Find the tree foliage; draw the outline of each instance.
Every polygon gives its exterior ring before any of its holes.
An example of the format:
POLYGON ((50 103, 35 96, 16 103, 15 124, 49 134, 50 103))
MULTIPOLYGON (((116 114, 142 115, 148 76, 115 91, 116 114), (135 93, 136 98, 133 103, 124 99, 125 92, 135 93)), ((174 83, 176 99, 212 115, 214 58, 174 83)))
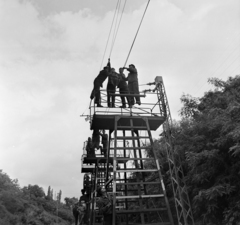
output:
POLYGON ((237 224, 240 220, 240 212, 237 206, 240 200, 240 179, 239 181, 240 162, 240 76, 233 77, 231 77, 225 82, 217 78, 209 79, 209 82, 214 85, 215 89, 207 92, 201 99, 194 99, 189 96, 181 100, 184 104, 181 114, 183 118, 180 123, 181 132, 176 137, 176 144, 179 151, 185 152, 185 161, 188 167, 187 174, 187 178, 191 191, 193 202, 193 206, 196 218, 203 224, 237 224))
MULTIPOLYGON (((216 78, 209 79, 209 83, 213 85, 214 89, 207 92, 200 98, 195 98, 188 95, 183 95, 181 99, 183 106, 180 115, 182 116, 181 120, 173 124, 171 131, 173 137, 174 149, 174 154, 181 158, 182 162, 182 166, 185 173, 185 179, 188 187, 190 199, 192 202, 195 220, 197 225, 236 225, 240 224, 240 178, 239 180, 240 170, 240 76, 230 77, 226 82, 216 78)), ((170 184, 167 160, 164 150, 164 145, 165 139, 164 136, 155 141, 158 145, 157 150, 157 154, 161 164, 164 179, 171 202, 170 184)), ((151 150, 147 150, 147 154, 151 154, 151 150)), ((151 165, 144 164, 149 168, 151 165)))
MULTIPOLYGON (((29 224, 36 224, 41 225, 48 224, 55 225, 53 224, 66 225, 73 223, 73 216, 71 210, 67 205, 63 204, 59 201, 58 202, 47 198, 45 198, 45 194, 42 188, 37 185, 29 185, 25 187, 21 188, 20 187, 17 179, 11 179, 7 174, 0 170, 0 224, 8 225, 29 224), (58 216, 57 213, 57 207, 58 209, 58 216)), ((60 200, 61 196, 61 190, 59 194, 58 200, 60 200)))

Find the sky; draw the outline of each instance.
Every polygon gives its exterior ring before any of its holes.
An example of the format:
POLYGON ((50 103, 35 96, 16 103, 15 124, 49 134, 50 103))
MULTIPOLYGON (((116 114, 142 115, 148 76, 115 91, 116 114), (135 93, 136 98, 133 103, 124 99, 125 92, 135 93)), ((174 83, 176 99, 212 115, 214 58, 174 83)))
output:
MULTIPOLYGON (((83 175, 81 171, 81 159, 83 143, 91 133, 89 125, 81 115, 87 114, 93 82, 99 71, 107 62, 110 55, 112 64, 116 68, 123 66, 125 62, 148 0, 127 0, 117 35, 112 49, 110 40, 104 56, 105 47, 118 0, 0 0, 0 145, 0 168, 13 179, 17 178, 21 187, 31 184, 37 184, 47 190, 48 186, 52 187, 55 193, 62 189, 63 197, 79 197, 82 189, 83 175)), ((180 0, 151 0, 128 61, 137 67, 139 76, 139 85, 154 81, 155 76, 162 76, 169 102, 172 118, 178 120, 181 106, 180 97, 184 94, 189 94, 195 97, 201 97, 205 92, 212 88, 208 83, 208 78, 215 77, 225 80, 230 76, 240 75, 240 0, 180 0)), ((140 90, 148 88, 140 85, 140 90)))

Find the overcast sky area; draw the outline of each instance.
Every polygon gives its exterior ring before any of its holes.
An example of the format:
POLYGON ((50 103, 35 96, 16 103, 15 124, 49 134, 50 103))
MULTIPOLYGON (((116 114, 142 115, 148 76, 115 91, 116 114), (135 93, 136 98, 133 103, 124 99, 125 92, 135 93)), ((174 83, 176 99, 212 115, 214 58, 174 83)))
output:
MULTIPOLYGON (((0 168, 13 179, 18 178, 21 186, 39 184, 46 192, 49 185, 57 192, 62 189, 63 197, 79 197, 82 189, 81 159, 83 143, 91 133, 89 125, 81 115, 88 112, 89 98, 93 85, 93 81, 99 72, 107 40, 116 6, 118 0, 0 0, 0 144, 0 168)), ((183 93, 197 97, 201 97, 205 91, 212 88, 207 82, 208 78, 215 77, 225 80, 230 76, 240 75, 240 0, 151 0, 128 62, 136 65, 139 75, 139 85, 154 81, 155 76, 162 76, 163 78, 173 119, 179 119, 178 113, 181 107, 180 98, 183 93)), ((123 66, 126 59, 148 0, 128 0, 125 9, 111 56, 112 65, 117 68, 123 66)), ((108 47, 104 60, 105 65, 110 52, 108 47)))

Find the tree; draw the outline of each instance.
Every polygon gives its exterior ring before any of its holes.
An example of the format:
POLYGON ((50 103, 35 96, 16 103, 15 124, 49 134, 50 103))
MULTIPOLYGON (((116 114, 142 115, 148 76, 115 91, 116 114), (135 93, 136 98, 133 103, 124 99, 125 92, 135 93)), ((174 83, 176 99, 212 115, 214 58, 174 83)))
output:
POLYGON ((60 191, 57 195, 57 201, 61 202, 62 191, 60 189, 60 191))
POLYGON ((50 199, 53 200, 53 189, 51 189, 50 195, 50 199))
POLYGON ((45 193, 42 187, 40 187, 37 185, 28 185, 27 189, 25 186, 24 188, 28 190, 31 196, 40 197, 40 198, 45 197, 45 193))
MULTIPOLYGON (((239 178, 240 164, 240 76, 232 77, 225 81, 214 78, 208 80, 214 86, 214 90, 207 91, 202 98, 195 98, 188 95, 182 96, 181 100, 183 104, 181 112, 181 121, 174 123, 171 131, 175 148, 173 153, 178 155, 181 159, 190 198, 193 203, 193 207, 195 220, 198 225, 235 225, 239 224, 240 218, 240 182, 239 178)), ((164 143, 165 139, 163 135, 153 146, 157 151, 157 155, 159 158, 162 170, 164 181, 171 204, 171 200, 172 196, 168 174, 168 166, 166 156, 164 152, 164 143)), ((151 164, 146 161, 145 166, 151 168, 151 164)), ((151 156, 151 150, 147 148, 147 154, 151 156)))
POLYGON ((18 179, 10 179, 10 177, 5 173, 1 170, 0 171, 0 191, 5 190, 10 190, 18 192, 20 191, 20 188, 18 183, 18 179))
POLYGON ((50 199, 51 191, 51 186, 48 187, 47 195, 50 199))
POLYGON ((64 200, 67 206, 69 206, 69 207, 73 205, 77 202, 78 202, 78 199, 74 197, 70 198, 69 197, 65 197, 64 200))
POLYGON ((236 224, 240 219, 240 183, 239 179, 240 163, 240 116, 240 76, 233 77, 235 78, 230 77, 226 82, 215 78, 209 80, 210 83, 214 85, 215 89, 207 92, 201 99, 195 99, 190 96, 185 96, 181 99, 184 105, 181 112, 183 117, 180 123, 180 133, 175 136, 176 140, 177 150, 186 154, 185 163, 187 166, 187 181, 190 187, 189 189, 194 202, 194 209, 197 220, 204 224, 236 224))

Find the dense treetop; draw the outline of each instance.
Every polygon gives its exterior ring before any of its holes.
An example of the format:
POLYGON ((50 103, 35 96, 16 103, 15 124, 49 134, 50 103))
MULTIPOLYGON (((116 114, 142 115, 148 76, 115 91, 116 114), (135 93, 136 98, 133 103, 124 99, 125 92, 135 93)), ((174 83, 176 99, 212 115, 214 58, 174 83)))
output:
MULTIPOLYGON (((183 106, 180 112, 181 120, 173 124, 172 131, 174 139, 175 153, 182 159, 182 163, 185 173, 185 177, 189 191, 190 198, 192 202, 195 219, 197 224, 206 225, 234 225, 240 224, 240 127, 240 76, 230 77, 226 82, 216 78, 208 79, 215 89, 207 92, 200 98, 195 98, 189 95, 183 95, 181 99, 183 106)), ((164 146, 165 139, 164 136, 155 141, 154 148, 157 152, 163 169, 163 174, 169 193, 171 193, 167 161, 164 146)), ((152 151, 147 150, 148 155, 152 151)))
POLYGON ((29 185, 26 187, 20 188, 19 184, 17 179, 12 180, 7 174, 0 170, 0 224, 9 225, 19 225, 26 224, 39 225, 43 225, 47 224, 52 225, 56 224, 61 225, 68 225, 72 224, 73 220, 71 209, 69 206, 61 203, 60 200, 61 190, 59 193, 57 202, 47 196, 42 188, 37 185, 29 185))

